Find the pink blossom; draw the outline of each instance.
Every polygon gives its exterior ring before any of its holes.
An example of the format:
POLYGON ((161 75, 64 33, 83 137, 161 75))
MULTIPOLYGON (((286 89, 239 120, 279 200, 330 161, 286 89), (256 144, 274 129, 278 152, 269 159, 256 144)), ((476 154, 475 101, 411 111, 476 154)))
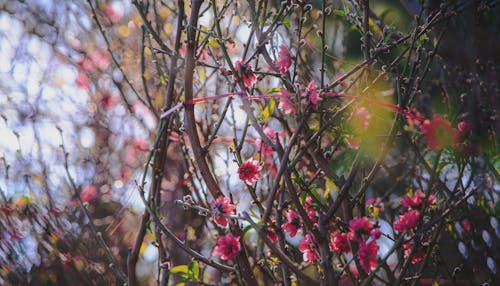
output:
POLYGON ((349 228, 351 232, 356 233, 366 233, 368 234, 373 229, 373 225, 369 219, 368 217, 361 217, 359 218, 351 219, 349 223, 349 228))
POLYGON ((223 227, 227 227, 228 223, 228 218, 225 216, 229 215, 233 214, 233 213, 236 208, 236 207, 233 203, 232 205, 230 198, 222 196, 219 196, 216 200, 211 203, 211 207, 213 212, 214 212, 214 222, 223 227))
POLYGON ((293 95, 289 93, 285 90, 287 89, 281 89, 280 91, 280 95, 278 109, 283 110, 286 115, 292 114, 296 114, 298 112, 297 111, 294 105, 289 98, 290 97, 293 95))
POLYGON ((84 187, 85 188, 81 191, 80 196, 80 197, 83 202, 90 202, 97 198, 98 195, 96 187, 93 185, 88 185, 84 187))
POLYGON ((315 210, 311 208, 306 211, 309 219, 311 220, 311 222, 315 224, 318 223, 319 215, 318 211, 315 210))
POLYGON ((438 151, 446 147, 452 147, 456 145, 457 141, 457 130, 452 127, 450 121, 444 119, 438 114, 434 114, 432 120, 425 120, 422 124, 420 128, 422 132, 429 142, 429 147, 434 150, 438 151))
POLYGON ((281 45, 278 59, 275 61, 275 65, 279 68, 280 73, 282 73, 282 74, 287 72, 291 65, 291 56, 289 51, 285 45, 281 45))
POLYGON ((353 129, 357 132, 362 132, 366 131, 369 125, 371 117, 371 115, 368 110, 364 107, 359 107, 361 108, 356 109, 353 113, 349 120, 349 122, 353 129))
POLYGON ((382 233, 379 228, 374 228, 376 229, 371 230, 370 235, 374 240, 375 238, 375 240, 380 238, 382 233))
POLYGON ((253 72, 252 70, 252 66, 250 64, 246 64, 241 61, 243 60, 239 60, 235 62, 235 68, 238 73, 238 75, 241 79, 242 80, 245 87, 250 87, 254 85, 257 81, 257 77, 256 76, 253 72))
MULTIPOLYGON (((401 204, 406 207, 416 209, 414 208, 419 208, 421 207, 426 196, 424 192, 419 191, 409 195, 408 194, 402 199, 401 204)), ((434 204, 435 200, 435 196, 434 195, 430 195, 427 200, 427 203, 430 205, 434 204)))
POLYGON ((350 251, 349 238, 348 233, 342 233, 335 231, 333 231, 330 236, 330 240, 329 249, 333 251, 340 254, 342 253, 346 253, 350 251))
MULTIPOLYGON (((422 261, 425 257, 425 251, 423 248, 419 247, 417 248, 416 248, 412 256, 411 261, 412 264, 416 264, 422 261)), ((411 240, 410 242, 403 244, 404 252, 404 257, 405 259, 409 257, 411 253, 413 247, 413 243, 411 240)))
POLYGON ((235 257, 241 249, 240 241, 240 237, 236 237, 229 233, 219 238, 216 243, 216 247, 214 248, 213 255, 217 256, 221 256, 219 257, 224 260, 229 260, 235 257))
POLYGON ((238 169, 238 174, 240 179, 249 185, 253 185, 256 181, 260 179, 261 177, 260 170, 261 172, 262 167, 257 160, 250 159, 245 162, 241 164, 241 165, 238 169))
POLYGON ((98 50, 96 50, 91 54, 90 58, 92 61, 92 63, 100 69, 103 70, 107 69, 108 68, 111 62, 110 58, 106 52, 98 50))
POLYGON ((123 14, 122 12, 116 9, 112 3, 108 3, 104 8, 104 14, 113 22, 117 22, 122 18, 123 14))
POLYGON ((76 85, 81 89, 88 89, 90 85, 90 80, 86 74, 87 73, 81 72, 79 72, 75 80, 76 85))
POLYGON ((359 260, 361 266, 365 271, 366 273, 370 273, 377 265, 377 251, 379 250, 379 246, 377 245, 375 240, 370 241, 372 242, 367 243, 366 241, 362 241, 359 246, 359 250, 357 256, 359 260))
POLYGON ((470 232, 471 231, 471 227, 470 223, 468 219, 464 219, 461 221, 461 225, 466 232, 470 232))
POLYGON ((457 138, 458 140, 462 140, 466 138, 466 137, 470 132, 472 128, 470 122, 466 121, 462 121, 458 123, 457 127, 458 131, 457 134, 457 138))
POLYGON ((267 236, 272 242, 276 242, 278 240, 278 236, 277 235, 274 231, 275 230, 273 230, 269 228, 268 227, 265 231, 267 236))
POLYGON ((409 229, 412 229, 418 225, 420 217, 420 215, 419 211, 415 210, 410 210, 404 214, 399 216, 397 221, 398 222, 394 223, 394 228, 396 231, 403 232, 409 229))
POLYGON ((316 251, 314 239, 308 234, 300 241, 298 249, 302 252, 303 256, 303 260, 308 263, 314 263, 315 260, 319 260, 319 255, 317 251, 316 251))
POLYGON ((78 63, 81 68, 86 72, 90 72, 94 70, 95 69, 94 65, 90 59, 86 58, 85 58, 79 62, 78 63))
POLYGON ((109 94, 110 93, 105 93, 101 99, 100 104, 101 108, 106 111, 113 107, 117 102, 117 99, 109 94))
POLYGON ((405 115, 409 126, 413 127, 414 126, 420 126, 422 123, 424 119, 424 118, 421 113, 420 113, 414 109, 411 108, 405 112, 405 115))
POLYGON ((290 210, 284 213, 285 217, 288 221, 286 223, 282 224, 282 228, 288 233, 289 233, 290 237, 294 237, 297 233, 301 226, 301 222, 300 218, 296 212, 290 210))
POLYGON ((310 81, 306 89, 305 88, 305 92, 311 103, 315 110, 320 101, 322 101, 322 98, 319 93, 315 82, 313 81, 314 80, 310 81))

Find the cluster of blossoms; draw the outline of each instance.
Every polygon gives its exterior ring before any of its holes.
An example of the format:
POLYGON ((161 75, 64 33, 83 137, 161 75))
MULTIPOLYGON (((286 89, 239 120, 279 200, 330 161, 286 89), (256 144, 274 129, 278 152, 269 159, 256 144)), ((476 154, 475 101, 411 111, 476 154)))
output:
MULTIPOLYGON (((241 249, 240 241, 240 237, 236 237, 229 233, 221 237, 220 236, 216 242, 216 247, 214 248, 213 255, 220 256, 221 259, 228 260, 232 259, 238 254, 241 249)), ((232 204, 230 198, 222 196, 219 196, 216 200, 211 203, 211 207, 213 215, 213 219, 216 224, 224 228, 228 226, 228 217, 234 213, 236 209, 236 205, 232 204)))
MULTIPOLYGON (((382 234, 378 224, 379 214, 385 210, 380 198, 373 198, 366 201, 366 216, 351 219, 348 224, 348 228, 342 227, 334 223, 328 225, 330 231, 328 244, 330 251, 338 255, 344 255, 356 251, 355 256, 356 265, 362 269, 365 273, 369 273, 378 267, 377 254, 380 248, 377 242, 382 234)), ((289 209, 283 213, 285 220, 280 228, 292 238, 298 235, 302 236, 297 249, 302 253, 303 261, 312 264, 320 261, 320 255, 316 237, 311 233, 303 233, 304 221, 296 211, 289 209)), ((400 203, 407 208, 406 212, 399 216, 393 226, 395 231, 402 233, 416 229, 420 222, 422 211, 436 203, 436 197, 419 191, 405 195, 400 203)), ((217 239, 213 254, 225 260, 233 259, 241 250, 240 238, 229 233, 217 239)), ((211 205, 214 223, 222 227, 228 227, 228 217, 233 214, 236 208, 229 198, 220 195, 211 205)), ((411 263, 415 264, 423 260, 425 255, 425 249, 421 243, 417 243, 413 239, 403 244, 404 255, 405 259, 411 256, 411 263)), ((304 204, 307 217, 313 225, 313 227, 317 227, 319 216, 319 212, 315 208, 311 197, 307 197, 304 204)), ((277 242, 277 234, 270 228, 265 230, 269 239, 273 242, 277 242)), ((356 275, 357 269, 351 267, 351 271, 356 275)))
POLYGON ((470 123, 467 121, 462 121, 457 124, 457 128, 453 128, 451 122, 445 119, 440 114, 434 114, 432 119, 426 119, 418 112, 414 110, 410 110, 405 113, 408 125, 412 127, 415 126, 419 127, 424 137, 428 142, 428 147, 433 150, 438 151, 444 148, 454 148, 468 153, 472 147, 466 140, 472 129, 470 123))
MULTIPOLYGON (((409 209, 407 212, 399 216, 393 227, 397 231, 402 233, 409 230, 414 230, 419 224, 421 217, 421 213, 429 206, 435 205, 436 198, 433 194, 428 196, 419 190, 418 192, 408 194, 402 199, 401 204, 409 209)), ((421 245, 415 246, 414 240, 411 240, 404 244, 404 259, 411 255, 411 263, 415 264, 423 260, 425 255, 425 248, 421 245), (414 249, 413 254, 412 249, 414 249)))
MULTIPOLYGON (((352 251, 351 246, 358 250, 357 257, 360 265, 367 274, 377 266, 377 252, 379 247, 375 241, 381 237, 381 231, 368 217, 354 218, 349 223, 349 228, 347 232, 342 231, 331 224, 332 230, 330 234, 330 238, 329 247, 331 251, 340 255, 348 253, 352 251)), ((303 260, 307 263, 313 263, 319 261, 320 257, 316 240, 312 234, 305 234, 299 243, 298 249, 302 252, 303 260)), ((283 213, 287 221, 282 224, 282 229, 291 237, 295 237, 302 228, 303 223, 301 218, 298 213, 292 210, 289 210, 283 213)), ((313 206, 311 197, 307 197, 305 204, 305 210, 310 221, 315 225, 318 223, 319 213, 313 206)))

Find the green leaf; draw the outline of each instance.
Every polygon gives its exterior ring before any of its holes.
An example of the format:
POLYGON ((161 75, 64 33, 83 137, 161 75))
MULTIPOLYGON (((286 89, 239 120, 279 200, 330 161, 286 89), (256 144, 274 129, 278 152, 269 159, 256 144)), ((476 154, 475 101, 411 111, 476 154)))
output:
POLYGON ((191 280, 197 281, 198 280, 199 272, 199 266, 197 261, 194 261, 190 263, 188 267, 189 268, 189 272, 191 280))
POLYGON ((292 27, 291 26, 291 25, 290 21, 288 17, 284 17, 282 21, 283 24, 288 28, 292 27))
POLYGON ((188 272, 189 270, 187 265, 179 265, 172 268, 171 268, 169 272, 172 274, 178 274, 182 277, 184 278, 188 278, 188 272))
POLYGON ((333 13, 336 15, 343 17, 346 15, 345 11, 341 10, 333 10, 333 13))
POLYGON ((278 87, 277 87, 270 89, 266 92, 269 94, 276 93, 280 92, 282 88, 278 87))
POLYGON ((339 190, 338 186, 331 180, 329 178, 325 177, 326 181, 325 190, 323 196, 324 199, 327 199, 330 194, 337 193, 339 190))
POLYGON ((261 111, 259 118, 259 120, 264 121, 270 118, 274 110, 276 105, 276 101, 275 98, 271 98, 268 105, 261 111))
POLYGON ((243 229, 242 236, 243 236, 250 230, 254 228, 254 227, 253 225, 249 225, 247 226, 243 229))

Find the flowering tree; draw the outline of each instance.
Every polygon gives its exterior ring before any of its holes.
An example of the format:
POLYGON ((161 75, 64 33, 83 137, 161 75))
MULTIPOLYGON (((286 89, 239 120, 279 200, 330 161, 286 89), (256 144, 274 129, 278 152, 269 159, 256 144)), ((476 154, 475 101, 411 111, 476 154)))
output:
MULTIPOLYGON (((98 47, 71 46, 71 50, 88 52, 72 61, 77 71, 75 85, 88 93, 100 110, 93 126, 100 137, 117 136, 122 144, 97 142, 92 158, 113 163, 95 165, 101 168, 86 179, 79 178, 83 158, 71 161, 73 148, 61 141, 64 176, 75 203, 70 213, 80 214, 86 220, 72 220, 89 226, 88 237, 102 253, 99 259, 107 261, 109 283, 148 284, 143 277, 154 276, 149 284, 185 283, 259 285, 412 285, 493 283, 500 280, 498 269, 500 238, 498 193, 499 165, 496 111, 498 87, 494 79, 496 69, 491 53, 467 55, 465 64, 453 56, 451 42, 466 33, 455 21, 473 15, 481 22, 472 25, 491 27, 497 3, 468 1, 428 3, 401 1, 415 21, 403 25, 402 18, 391 18, 389 4, 364 1, 132 1, 133 7, 120 12, 115 4, 90 1, 80 3, 92 18, 88 34, 98 38, 98 47), (139 220, 119 220, 126 243, 120 246, 119 239, 103 236, 109 229, 97 229, 102 218, 94 208, 111 201, 120 201, 120 196, 107 196, 107 190, 114 194, 125 189, 138 200, 139 220), (154 270, 140 267, 151 244, 156 255, 154 270), (128 132, 135 124, 145 136, 142 140, 128 132), (110 185, 105 179, 117 177, 116 166, 120 177, 110 185)), ((4 195, 2 224, 11 228, 13 199, 4 195)), ((16 266, 8 256, 16 252, 17 246, 4 247, 1 258, 16 266)), ((84 273, 70 254, 64 255, 76 273, 84 273)), ((22 206, 35 207, 23 197, 22 206)), ((57 213, 58 207, 40 208, 57 213)), ((469 45, 480 45, 480 36, 469 45)), ((12 228, 7 235, 12 239, 16 233, 12 228)), ((85 257, 87 265, 97 258, 85 257)), ((121 213, 119 206, 110 209, 121 213)))

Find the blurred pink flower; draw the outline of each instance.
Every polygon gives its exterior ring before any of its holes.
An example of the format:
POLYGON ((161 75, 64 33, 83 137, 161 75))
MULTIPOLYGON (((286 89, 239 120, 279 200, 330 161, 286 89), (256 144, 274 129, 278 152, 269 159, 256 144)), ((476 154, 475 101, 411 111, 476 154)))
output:
POLYGON ((285 90, 287 89, 281 89, 280 91, 281 97, 280 95, 278 109, 283 110, 283 112, 287 115, 292 114, 296 115, 297 111, 294 105, 289 98, 293 95, 289 93, 285 90))
POLYGON ((450 121, 444 119, 438 114, 434 114, 432 120, 425 120, 420 127, 422 132, 429 142, 429 147, 434 150, 438 151, 446 147, 452 147, 456 145, 457 141, 457 130, 452 127, 450 121))
POLYGON ((370 122, 371 116, 371 115, 368 110, 364 107, 360 107, 354 111, 349 120, 350 125, 351 125, 355 132, 360 133, 365 132, 368 128, 370 122))
POLYGON ((87 73, 81 72, 79 72, 75 80, 75 82, 78 88, 85 89, 89 89, 90 84, 90 80, 86 74, 87 73))
POLYGON ((319 93, 316 84, 312 79, 305 90, 305 92, 311 103, 314 109, 316 109, 318 104, 322 101, 322 98, 319 93))
POLYGON ((97 190, 94 185, 88 185, 84 187, 85 188, 81 191, 80 196, 81 200, 84 202, 88 202, 92 201, 97 198, 97 190))
MULTIPOLYGON (((421 262, 425 257, 425 251, 423 248, 419 247, 417 247, 414 252, 411 259, 411 263, 414 264, 421 262)), ((404 253, 404 257, 405 259, 409 257, 411 253, 413 246, 413 242, 411 241, 404 244, 403 243, 404 253)))
POLYGON ((257 77, 256 76, 253 72, 252 70, 252 66, 250 64, 246 64, 241 61, 243 60, 239 60, 235 62, 235 68, 238 73, 238 75, 241 79, 242 80, 245 87, 250 87, 254 85, 257 81, 257 77))
POLYGON ((370 273, 372 269, 374 269, 377 265, 377 251, 379 250, 379 246, 377 245, 375 240, 370 241, 372 242, 367 243, 366 241, 362 241, 359 246, 359 250, 357 256, 359 260, 361 266, 365 271, 366 273, 370 273))
POLYGON ((107 69, 109 66, 111 62, 110 58, 106 52, 105 51, 97 50, 91 54, 90 58, 93 64, 100 69, 103 70, 107 69))
POLYGON ((115 7, 114 8, 112 3, 108 3, 104 8, 104 14, 113 22, 118 22, 122 17, 123 16, 121 12, 119 12, 115 7))
POLYGON ((289 51, 285 45, 280 45, 280 50, 278 59, 275 61, 275 65, 279 68, 280 73, 282 73, 282 74, 287 72, 291 65, 291 56, 289 51))

